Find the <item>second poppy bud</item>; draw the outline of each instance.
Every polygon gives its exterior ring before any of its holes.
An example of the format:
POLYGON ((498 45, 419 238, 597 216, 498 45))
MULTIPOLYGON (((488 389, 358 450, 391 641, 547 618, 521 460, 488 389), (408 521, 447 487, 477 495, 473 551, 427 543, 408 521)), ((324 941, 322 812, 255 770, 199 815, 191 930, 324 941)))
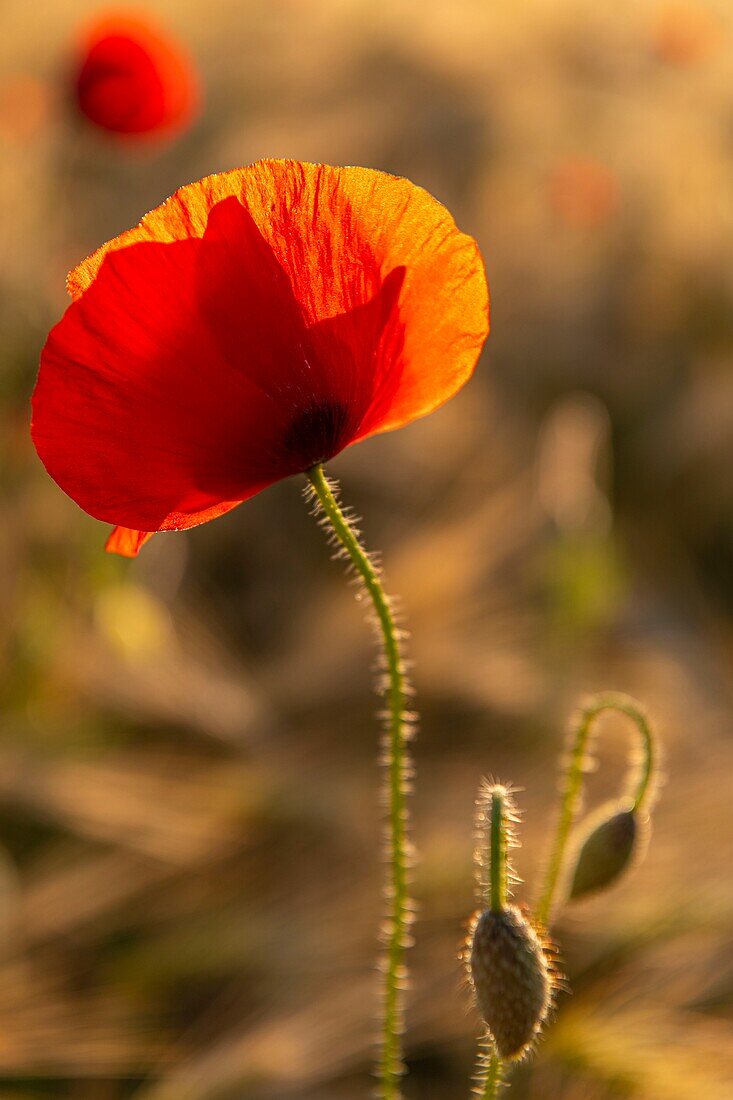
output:
POLYGON ((639 851, 641 830, 638 812, 624 803, 610 803, 603 807, 582 826, 575 848, 575 857, 568 862, 572 869, 569 879, 568 900, 574 901, 609 888, 631 867, 639 851))

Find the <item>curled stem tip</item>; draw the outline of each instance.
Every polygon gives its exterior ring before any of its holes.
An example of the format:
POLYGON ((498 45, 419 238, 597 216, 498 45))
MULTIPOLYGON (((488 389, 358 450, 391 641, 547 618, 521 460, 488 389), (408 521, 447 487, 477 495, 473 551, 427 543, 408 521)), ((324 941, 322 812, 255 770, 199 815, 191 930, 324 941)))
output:
POLYGON ((386 767, 388 877, 385 890, 389 908, 384 957, 381 1045, 377 1071, 380 1100, 400 1100, 402 1066, 403 989, 407 978, 404 959, 410 916, 408 889, 409 860, 408 851, 408 817, 406 799, 409 763, 407 745, 410 724, 406 708, 408 691, 407 677, 400 647, 400 634, 389 599, 384 591, 378 571, 362 544, 352 522, 339 503, 335 487, 326 476, 322 464, 317 464, 306 473, 323 515, 325 524, 349 559, 372 601, 382 648, 386 676, 387 718, 384 759, 386 767))
POLYGON ((656 741, 647 717, 643 710, 630 699, 624 699, 617 708, 631 719, 636 726, 639 738, 638 766, 632 770, 629 781, 629 794, 633 802, 633 810, 638 811, 647 807, 654 790, 654 782, 658 761, 658 754, 656 741))
POLYGON ((593 697, 584 705, 572 727, 570 747, 561 787, 560 806, 555 834, 546 871, 542 890, 536 909, 536 919, 541 926, 546 928, 550 920, 560 878, 569 837, 581 806, 583 777, 587 768, 590 737, 595 720, 604 712, 613 711, 623 714, 631 720, 637 730, 639 745, 627 783, 627 794, 632 813, 645 808, 651 795, 658 756, 655 738, 643 709, 633 698, 622 694, 602 694, 593 697))

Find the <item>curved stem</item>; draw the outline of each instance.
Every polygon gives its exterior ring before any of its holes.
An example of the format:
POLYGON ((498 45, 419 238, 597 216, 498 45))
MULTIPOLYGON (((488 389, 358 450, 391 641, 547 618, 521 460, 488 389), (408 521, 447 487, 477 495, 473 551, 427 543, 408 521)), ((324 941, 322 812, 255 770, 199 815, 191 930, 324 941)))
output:
POLYGON ((385 761, 388 814, 388 880, 386 886, 389 914, 385 945, 382 1033, 378 1076, 381 1100, 400 1100, 400 1079, 403 1071, 401 1041, 403 1018, 403 992, 406 976, 404 957, 409 923, 408 874, 409 869, 406 800, 408 717, 406 712, 407 680, 399 645, 400 635, 390 603, 383 589, 378 572, 361 543, 357 533, 338 501, 334 488, 325 475, 322 465, 318 464, 306 473, 322 511, 326 522, 358 573, 372 601, 382 642, 387 678, 388 705, 385 761))
POLYGON ((654 786, 653 781, 657 764, 657 748, 655 738, 645 714, 632 699, 617 700, 617 709, 628 716, 636 725, 640 738, 640 749, 638 775, 632 776, 633 786, 630 786, 630 794, 633 790, 633 810, 638 811, 644 808, 653 792, 654 786))
POLYGON ((561 790, 561 803, 555 835, 542 890, 536 909, 536 919, 541 926, 548 927, 569 836, 581 804, 582 786, 591 729, 596 718, 603 712, 616 711, 626 715, 635 725, 641 741, 640 767, 633 770, 629 795, 633 810, 640 810, 650 794, 657 756, 654 738, 641 706, 628 696, 615 694, 595 696, 582 708, 572 734, 571 748, 561 790))

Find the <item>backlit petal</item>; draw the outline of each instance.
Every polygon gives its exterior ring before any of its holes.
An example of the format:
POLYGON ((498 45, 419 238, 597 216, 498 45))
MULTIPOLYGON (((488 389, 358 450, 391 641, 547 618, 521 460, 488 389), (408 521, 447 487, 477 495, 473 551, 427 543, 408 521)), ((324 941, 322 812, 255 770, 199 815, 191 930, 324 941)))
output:
MULTIPOLYGON (((202 241, 188 240, 168 245, 142 244, 110 254, 92 288, 70 308, 48 337, 33 402, 32 434, 40 457, 58 484, 90 514, 106 522, 146 531, 187 528, 219 515, 281 476, 271 438, 284 414, 274 398, 225 357, 202 313, 197 292, 202 241)), ((269 303, 271 326, 277 324, 279 302, 269 303)), ((248 302, 243 300, 241 314, 246 332, 248 302)), ((256 356, 256 349, 245 341, 242 353, 256 356)))
POLYGON ((133 530, 124 527, 116 526, 110 534, 105 545, 107 551, 127 557, 135 557, 144 544, 153 536, 153 532, 148 532, 133 530))
POLYGON ((135 531, 180 529, 223 513, 269 484, 333 456, 354 441, 423 416, 449 398, 470 376, 488 330, 488 298, 482 262, 475 241, 459 232, 446 208, 410 182, 367 169, 341 169, 283 161, 267 161, 191 184, 83 262, 68 278, 74 302, 48 339, 34 399, 33 435, 40 455, 56 481, 91 514, 135 531))

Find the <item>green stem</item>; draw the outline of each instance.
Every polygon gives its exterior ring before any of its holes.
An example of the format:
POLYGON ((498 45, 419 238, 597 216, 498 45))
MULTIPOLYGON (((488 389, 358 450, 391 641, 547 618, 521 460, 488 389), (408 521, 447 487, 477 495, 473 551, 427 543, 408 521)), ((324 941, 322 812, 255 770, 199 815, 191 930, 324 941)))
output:
MULTIPOLYGON (((476 858, 477 881, 481 906, 487 905, 494 914, 505 911, 509 898, 509 886, 511 871, 509 851, 515 844, 513 826, 517 819, 511 792, 505 786, 483 780, 477 801, 476 830, 477 837, 476 858)), ((481 1100, 496 1100, 503 1078, 503 1064, 488 1032, 480 1048, 476 1079, 478 1084, 474 1094, 481 1100)))
POLYGON ((498 1096, 503 1077, 503 1066, 496 1049, 492 1046, 487 1058, 485 1076, 481 1086, 481 1090, 479 1094, 479 1100, 495 1100, 498 1096))
POLYGON ((392 610, 376 569, 359 540, 357 533, 342 509, 320 463, 308 471, 307 475, 328 524, 361 578, 373 604, 382 641, 387 675, 387 692, 388 705, 385 760, 387 769, 388 837, 388 879, 386 887, 389 915, 385 945, 382 1031, 378 1076, 381 1100, 399 1100, 401 1095, 400 1080, 403 1072, 401 1035, 403 1024, 403 993, 406 977, 404 959, 409 922, 408 875, 409 870, 406 797, 408 718, 406 713, 407 681, 399 644, 399 633, 392 610))
POLYGON ((657 756, 654 738, 641 706, 628 696, 612 694, 593 697, 582 709, 572 735, 571 748, 561 790, 561 803, 555 835, 542 890, 536 909, 536 920, 543 927, 548 928, 570 833, 581 805, 582 785, 591 730, 595 720, 602 712, 613 711, 620 712, 632 720, 639 734, 641 749, 639 769, 634 768, 630 791, 633 810, 641 809, 651 791, 657 756))
POLYGON ((624 699, 618 702, 617 709, 628 716, 635 724, 640 737, 640 752, 638 774, 634 776, 633 799, 633 810, 638 811, 644 808, 653 792, 654 786, 653 781, 657 765, 657 747, 655 738, 644 712, 632 699, 624 699))
POLYGON ((507 828, 505 820, 505 788, 496 785, 491 792, 490 825, 490 907, 493 912, 500 913, 505 909, 507 903, 508 887, 507 860, 507 828))

